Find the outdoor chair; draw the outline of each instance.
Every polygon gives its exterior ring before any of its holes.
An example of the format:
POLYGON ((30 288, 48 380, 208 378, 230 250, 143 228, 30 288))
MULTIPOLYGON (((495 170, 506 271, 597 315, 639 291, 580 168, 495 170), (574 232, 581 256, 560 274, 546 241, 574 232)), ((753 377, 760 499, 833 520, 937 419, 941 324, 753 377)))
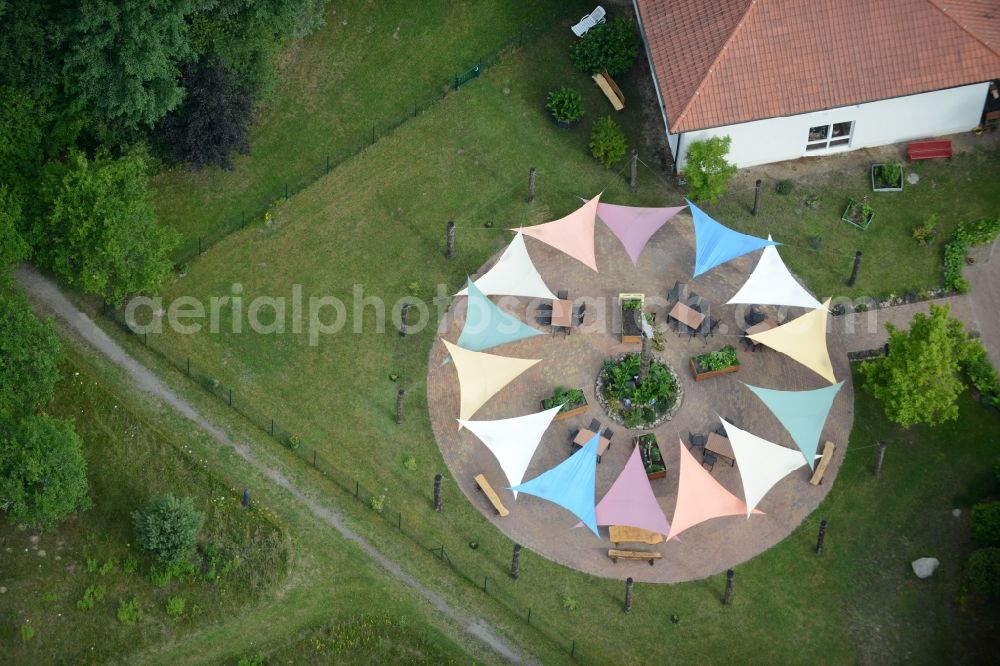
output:
POLYGON ((553 310, 553 306, 550 304, 539 304, 537 308, 538 313, 539 312, 550 312, 553 310))
POLYGON ((702 466, 710 472, 712 472, 717 459, 715 455, 706 451, 703 451, 702 466))
POLYGON ((728 435, 727 434, 724 426, 720 424, 720 425, 715 428, 714 431, 717 434, 724 437, 728 435))
POLYGON ((547 326, 551 325, 551 314, 538 314, 535 318, 536 323, 543 326, 547 326))
POLYGON ((707 440, 706 436, 702 435, 695 435, 689 431, 689 442, 692 447, 704 447, 707 440))
POLYGON ((573 315, 572 322, 574 327, 578 327, 582 325, 584 321, 584 313, 577 313, 573 315))
POLYGON ((601 428, 601 424, 599 420, 595 419, 592 419, 587 429, 595 433, 599 432, 601 428))
POLYGON ((757 308, 753 306, 745 313, 744 318, 748 326, 753 326, 763 322, 766 317, 763 313, 756 309, 757 308))
POLYGON ((575 314, 577 314, 581 316, 581 318, 586 311, 586 303, 584 302, 575 308, 575 314))
POLYGON ((607 448, 609 449, 611 448, 614 434, 614 431, 610 428, 605 428, 602 436, 609 441, 607 448))
POLYGON ((689 306, 693 302, 699 302, 701 298, 696 292, 690 292, 687 297, 687 302, 689 306))
POLYGON ((559 290, 557 293, 557 298, 560 300, 567 300, 568 298, 568 291, 566 290, 559 290))
POLYGON ((592 12, 582 17, 579 22, 571 27, 572 32, 578 37, 583 37, 589 30, 597 25, 605 22, 606 18, 606 12, 602 6, 597 6, 592 12))
POLYGON ((686 299, 687 293, 687 283, 676 281, 674 286, 669 291, 667 295, 668 300, 671 301, 678 302, 686 299))

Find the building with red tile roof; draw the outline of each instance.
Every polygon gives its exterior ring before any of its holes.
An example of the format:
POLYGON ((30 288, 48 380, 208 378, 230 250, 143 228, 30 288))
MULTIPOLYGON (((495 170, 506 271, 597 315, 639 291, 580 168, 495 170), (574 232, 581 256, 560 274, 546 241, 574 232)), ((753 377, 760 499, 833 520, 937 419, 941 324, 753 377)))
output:
POLYGON ((746 166, 967 131, 979 125, 991 81, 1000 79, 1000 0, 633 0, 653 75, 675 164, 682 169, 687 145, 696 140, 725 134, 732 138, 729 161, 746 166))

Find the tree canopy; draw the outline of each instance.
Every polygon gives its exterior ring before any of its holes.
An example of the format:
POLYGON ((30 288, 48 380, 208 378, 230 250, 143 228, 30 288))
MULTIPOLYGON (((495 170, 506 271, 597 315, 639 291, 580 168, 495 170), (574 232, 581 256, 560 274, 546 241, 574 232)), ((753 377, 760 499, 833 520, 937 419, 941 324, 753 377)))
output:
POLYGON ((714 201, 723 194, 729 179, 736 172, 736 166, 725 160, 732 142, 729 136, 699 140, 691 143, 688 149, 684 170, 690 197, 698 201, 714 201))
POLYGON ((34 412, 51 400, 54 387, 59 378, 59 364, 62 358, 62 347, 50 322, 36 317, 22 294, 7 287, 0 287, 0 421, 16 419, 34 412))
POLYGON ((20 234, 21 210, 20 200, 4 185, 0 185, 0 288, 2 288, 14 263, 27 258, 30 254, 30 248, 20 234))
POLYGON ((132 515, 138 541, 142 548, 150 552, 160 564, 170 564, 184 559, 195 549, 197 535, 204 521, 204 514, 195 509, 191 497, 181 499, 169 494, 151 498, 145 511, 136 511, 132 515))
POLYGON ((0 432, 0 507, 13 523, 26 525, 36 529, 49 529, 73 512, 90 506, 85 462, 82 451, 82 443, 70 422, 45 415, 34 415, 19 421, 0 432))
POLYGON ((957 398, 966 387, 960 376, 961 365, 970 353, 972 346, 961 322, 949 316, 948 306, 930 305, 930 314, 916 313, 908 330, 901 330, 890 324, 885 325, 889 332, 888 355, 861 365, 861 373, 866 381, 865 385, 873 395, 884 403, 886 414, 889 419, 907 428, 916 424, 936 425, 958 418, 957 398))

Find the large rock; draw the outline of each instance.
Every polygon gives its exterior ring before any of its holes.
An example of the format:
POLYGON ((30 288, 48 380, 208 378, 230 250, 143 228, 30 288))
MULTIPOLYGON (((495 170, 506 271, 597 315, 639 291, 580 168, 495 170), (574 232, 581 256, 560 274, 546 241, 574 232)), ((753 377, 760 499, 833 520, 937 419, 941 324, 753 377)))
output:
POLYGON ((911 565, 914 572, 917 577, 923 579, 931 576, 939 565, 939 560, 935 558, 924 557, 913 561, 911 565))

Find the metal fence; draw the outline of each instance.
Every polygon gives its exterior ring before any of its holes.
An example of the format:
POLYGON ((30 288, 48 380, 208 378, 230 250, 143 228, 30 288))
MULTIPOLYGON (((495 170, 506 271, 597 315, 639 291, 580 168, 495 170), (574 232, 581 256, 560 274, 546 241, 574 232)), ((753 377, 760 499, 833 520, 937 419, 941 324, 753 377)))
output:
MULTIPOLYGON (((407 521, 402 510, 389 504, 382 493, 375 492, 361 484, 358 478, 331 462, 265 411, 245 400, 235 391, 198 367, 189 356, 182 355, 164 345, 156 335, 134 332, 123 312, 106 303, 102 306, 102 314, 141 341, 143 345, 289 450, 349 496, 370 510, 371 514, 384 520, 400 534, 408 538, 470 585, 514 615, 521 618, 541 636, 574 658, 586 660, 577 641, 563 636, 543 613, 516 599, 509 588, 515 584, 510 577, 484 574, 477 564, 468 561, 468 544, 462 536, 433 534, 420 528, 419 523, 407 521)), ((434 512, 430 505, 408 507, 410 515, 419 511, 434 512)), ((512 554, 514 545, 511 541, 508 554, 512 554)))
POLYGON ((239 211, 235 211, 214 228, 181 244, 171 256, 177 265, 189 262, 231 234, 263 219, 265 215, 276 203, 300 192, 341 164, 364 151, 411 119, 415 117, 467 83, 479 77, 483 71, 521 48, 526 42, 565 17, 565 7, 555 7, 551 12, 535 18, 491 54, 480 57, 474 65, 445 81, 421 102, 414 103, 411 107, 404 109, 394 118, 382 121, 373 121, 370 132, 366 131, 342 148, 331 152, 303 173, 283 175, 279 183, 262 191, 239 211))

